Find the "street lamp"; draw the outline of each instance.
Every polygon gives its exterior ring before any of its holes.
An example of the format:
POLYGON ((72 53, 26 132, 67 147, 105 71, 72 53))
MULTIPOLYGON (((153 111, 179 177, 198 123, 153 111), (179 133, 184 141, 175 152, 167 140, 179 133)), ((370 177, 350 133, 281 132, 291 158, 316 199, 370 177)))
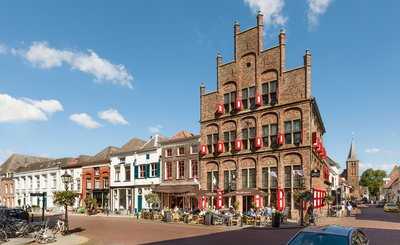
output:
MULTIPOLYGON (((65 171, 65 172, 61 177, 63 184, 64 182, 65 187, 65 191, 68 191, 68 187, 71 182, 73 181, 73 177, 65 171)), ((65 204, 65 227, 67 232, 69 230, 68 213, 68 206, 69 205, 65 204)))

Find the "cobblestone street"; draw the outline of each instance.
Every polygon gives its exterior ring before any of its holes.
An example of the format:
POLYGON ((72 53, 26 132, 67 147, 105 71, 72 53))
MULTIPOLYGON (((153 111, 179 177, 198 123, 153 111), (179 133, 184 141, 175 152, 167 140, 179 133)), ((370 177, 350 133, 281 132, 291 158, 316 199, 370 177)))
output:
MULTIPOLYGON (((222 226, 212 227, 200 225, 172 224, 167 224, 130 218, 124 217, 102 217, 72 216, 71 221, 72 229, 83 229, 78 234, 91 239, 87 244, 110 244, 114 245, 131 244, 205 244, 209 245, 214 244, 265 244, 267 240, 269 244, 284 244, 300 229, 296 228, 276 229, 247 227, 249 228, 230 228, 222 226)), ((370 240, 371 244, 391 244, 396 245, 400 244, 400 214, 390 213, 384 213, 381 208, 365 208, 360 215, 356 217, 336 218, 329 218, 321 220, 319 225, 332 224, 359 227, 363 229, 367 234, 370 240)))

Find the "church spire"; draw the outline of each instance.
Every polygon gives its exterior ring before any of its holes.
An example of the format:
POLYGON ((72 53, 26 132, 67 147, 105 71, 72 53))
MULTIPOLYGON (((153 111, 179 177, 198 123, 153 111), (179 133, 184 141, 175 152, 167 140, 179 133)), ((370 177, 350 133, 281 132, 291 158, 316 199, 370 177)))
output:
POLYGON ((354 138, 352 138, 351 144, 348 156, 347 161, 358 161, 355 147, 354 138))

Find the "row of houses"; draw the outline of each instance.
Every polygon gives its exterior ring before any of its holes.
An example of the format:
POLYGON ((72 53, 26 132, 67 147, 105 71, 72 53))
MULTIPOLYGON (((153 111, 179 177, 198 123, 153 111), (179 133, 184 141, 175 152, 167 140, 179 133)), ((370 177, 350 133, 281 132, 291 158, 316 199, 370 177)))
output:
POLYGON ((95 197, 100 208, 121 212, 134 212, 149 207, 144 196, 151 191, 160 195, 163 207, 178 207, 187 208, 211 206, 230 206, 234 204, 241 210, 246 211, 255 203, 264 206, 276 206, 283 203, 295 217, 298 205, 295 201, 296 192, 304 190, 312 191, 316 200, 334 192, 335 196, 340 184, 347 184, 355 191, 358 186, 358 162, 351 147, 344 176, 339 174, 339 165, 329 158, 324 142, 324 135, 326 131, 317 101, 312 94, 311 52, 307 50, 302 58, 303 62, 302 66, 290 69, 286 68, 286 32, 280 31, 278 38, 278 45, 264 49, 264 26, 262 14, 257 14, 257 26, 244 30, 240 30, 240 24, 236 22, 233 29, 234 52, 232 61, 225 62, 219 53, 216 58, 217 82, 215 91, 207 91, 204 85, 200 85, 200 135, 195 135, 183 131, 168 139, 156 135, 147 141, 133 139, 120 148, 109 147, 94 156, 80 156, 75 158, 50 160, 45 170, 40 163, 34 164, 38 171, 17 170, 14 174, 15 186, 14 205, 41 204, 33 198, 29 194, 39 190, 47 192, 47 206, 52 207, 51 190, 63 189, 59 176, 66 170, 74 176, 73 189, 81 192, 81 201, 88 196, 95 197))

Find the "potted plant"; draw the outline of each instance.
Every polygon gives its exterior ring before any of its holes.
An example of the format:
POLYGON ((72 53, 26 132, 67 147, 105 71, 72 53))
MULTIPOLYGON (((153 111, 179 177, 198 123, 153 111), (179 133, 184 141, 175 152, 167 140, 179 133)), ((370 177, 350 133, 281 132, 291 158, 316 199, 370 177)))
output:
POLYGON ((274 212, 273 210, 272 217, 272 222, 271 226, 275 228, 279 228, 281 223, 281 218, 282 220, 283 215, 280 211, 276 210, 274 212))

